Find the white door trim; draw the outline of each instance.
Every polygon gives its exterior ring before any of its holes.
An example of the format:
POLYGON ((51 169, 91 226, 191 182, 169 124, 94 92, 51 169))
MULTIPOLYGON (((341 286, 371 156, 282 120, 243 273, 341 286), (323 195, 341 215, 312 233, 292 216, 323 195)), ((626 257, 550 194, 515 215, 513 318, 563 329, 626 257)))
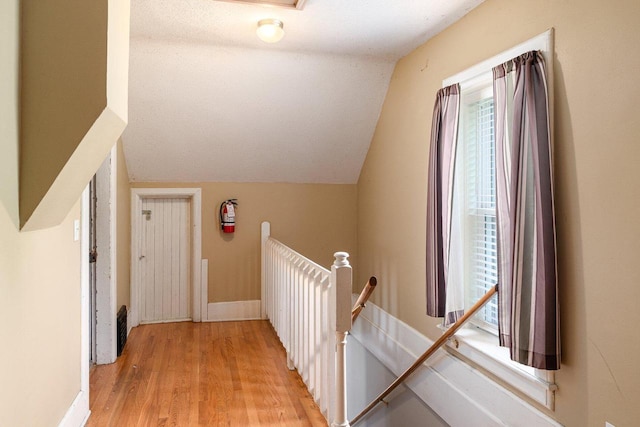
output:
POLYGON ((139 326, 139 315, 140 293, 141 289, 139 264, 141 231, 142 227, 142 198, 190 198, 191 224, 192 229, 191 242, 191 263, 192 317, 194 322, 200 322, 207 319, 208 288, 201 283, 201 244, 202 240, 201 233, 201 188, 134 188, 130 190, 132 195, 131 206, 131 326, 139 326))
POLYGON ((97 177, 96 191, 98 199, 96 213, 96 226, 98 257, 96 263, 96 287, 97 291, 96 300, 96 364, 111 364, 117 359, 116 307, 117 301, 117 173, 117 148, 115 144, 105 162, 109 162, 105 171, 101 166, 96 175, 97 177), (106 177, 101 174, 109 173, 106 177))

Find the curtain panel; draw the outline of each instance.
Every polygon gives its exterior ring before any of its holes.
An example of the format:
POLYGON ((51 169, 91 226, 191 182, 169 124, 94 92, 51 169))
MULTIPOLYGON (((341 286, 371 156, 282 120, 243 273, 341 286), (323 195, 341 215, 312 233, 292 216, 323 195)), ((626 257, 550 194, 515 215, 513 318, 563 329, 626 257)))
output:
MULTIPOLYGON (((500 346, 509 347, 512 360, 540 369, 553 370, 560 368, 560 343, 554 207, 548 100, 545 64, 541 52, 531 51, 493 68, 496 189, 496 211, 498 250, 498 321, 500 346)), ((434 107, 430 144, 427 195, 426 266, 427 315, 444 318, 445 326, 454 322, 464 313, 464 281, 458 267, 463 261, 458 226, 460 214, 454 184, 460 102, 460 86, 457 84, 438 90, 434 107)))
POLYGON ((560 368, 560 345, 554 205, 547 84, 544 60, 540 52, 530 51, 493 69, 494 87, 496 151, 496 178, 499 282, 498 303, 500 345, 510 348, 511 358, 520 363, 541 369, 554 370, 560 368))
POLYGON ((427 195, 426 259, 427 315, 434 317, 442 317, 446 315, 446 299, 447 273, 449 266, 449 255, 451 231, 451 211, 453 196, 453 177, 454 171, 460 103, 460 87, 457 83, 439 90, 437 94, 433 112, 430 144, 427 195))

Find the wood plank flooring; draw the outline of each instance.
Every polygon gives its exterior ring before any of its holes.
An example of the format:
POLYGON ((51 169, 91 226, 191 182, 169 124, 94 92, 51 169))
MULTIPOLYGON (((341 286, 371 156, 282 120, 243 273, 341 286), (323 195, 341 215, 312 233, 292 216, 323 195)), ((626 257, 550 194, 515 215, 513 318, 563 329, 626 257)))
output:
POLYGON ((90 375, 90 404, 91 414, 87 426, 289 426, 327 426, 326 422, 296 371, 287 370, 285 352, 268 321, 245 321, 241 322, 196 323, 189 322, 143 325, 132 330, 122 356, 113 364, 94 367, 90 375))

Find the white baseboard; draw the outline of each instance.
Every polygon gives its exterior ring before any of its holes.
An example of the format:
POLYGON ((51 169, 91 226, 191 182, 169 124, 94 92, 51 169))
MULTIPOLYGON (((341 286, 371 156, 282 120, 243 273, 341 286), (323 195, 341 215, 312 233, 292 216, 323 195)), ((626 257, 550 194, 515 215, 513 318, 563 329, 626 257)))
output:
POLYGON ((249 301, 221 302, 219 303, 208 303, 207 310, 207 318, 202 320, 211 322, 220 321, 229 321, 252 320, 261 319, 261 300, 251 300, 249 301))
POLYGON ((127 311, 127 337, 128 337, 131 331, 134 326, 132 320, 132 310, 128 308, 127 311))
POLYGON ((90 415, 88 393, 85 391, 80 391, 68 409, 65 415, 57 427, 83 427, 86 423, 90 415))
MULTIPOLYGON (((422 366, 415 371, 405 383, 422 401, 436 412, 445 422, 454 427, 486 426, 497 425, 532 426, 561 426, 557 422, 516 395, 492 380, 468 364, 440 349, 422 366)), ((355 339, 394 374, 398 377, 434 342, 372 303, 368 303, 351 329, 350 336, 355 339)))

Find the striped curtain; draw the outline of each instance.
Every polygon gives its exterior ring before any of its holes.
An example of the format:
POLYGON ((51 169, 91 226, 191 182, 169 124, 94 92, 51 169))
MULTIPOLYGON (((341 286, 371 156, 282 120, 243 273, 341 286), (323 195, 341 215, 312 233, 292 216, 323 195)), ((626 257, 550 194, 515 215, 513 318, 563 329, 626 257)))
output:
POLYGON ((437 94, 433 113, 430 146, 427 197, 427 228, 426 232, 427 242, 426 252, 427 268, 426 284, 427 288, 427 315, 434 317, 443 317, 447 315, 446 310, 447 273, 449 266, 449 253, 450 249, 453 189, 453 181, 459 116, 460 96, 460 86, 456 84, 451 86, 440 89, 437 94))
POLYGON ((547 86, 544 59, 539 51, 531 51, 493 69, 495 113, 498 244, 499 276, 498 304, 500 345, 510 348, 511 358, 520 363, 541 369, 554 370, 560 368, 560 346, 555 229, 552 171, 547 86))

